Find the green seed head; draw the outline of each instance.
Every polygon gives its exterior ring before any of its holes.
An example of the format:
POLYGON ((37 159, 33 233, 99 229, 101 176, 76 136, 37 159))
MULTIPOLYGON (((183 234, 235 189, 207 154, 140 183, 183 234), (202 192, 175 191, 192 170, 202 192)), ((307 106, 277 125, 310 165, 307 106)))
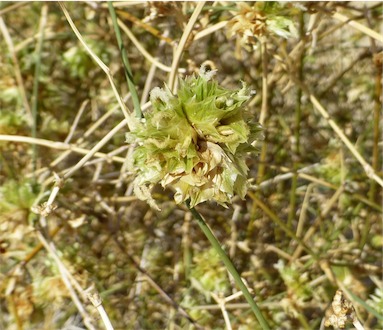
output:
POLYGON ((231 201, 232 197, 236 194, 243 198, 247 192, 246 181, 248 169, 245 162, 245 157, 249 151, 257 151, 250 144, 261 137, 261 129, 259 124, 251 124, 245 120, 244 111, 244 104, 250 97, 250 91, 245 85, 239 90, 231 91, 219 86, 212 78, 214 71, 207 72, 202 66, 199 77, 191 76, 182 81, 177 95, 173 95, 168 88, 154 88, 151 93, 152 110, 145 114, 145 119, 137 126, 135 130, 127 134, 127 140, 138 144, 133 154, 133 169, 136 174, 134 182, 134 189, 137 196, 157 208, 149 190, 158 182, 165 188, 170 186, 174 188, 175 192, 174 198, 177 204, 189 199, 192 207, 204 201, 213 200, 224 206, 231 201))

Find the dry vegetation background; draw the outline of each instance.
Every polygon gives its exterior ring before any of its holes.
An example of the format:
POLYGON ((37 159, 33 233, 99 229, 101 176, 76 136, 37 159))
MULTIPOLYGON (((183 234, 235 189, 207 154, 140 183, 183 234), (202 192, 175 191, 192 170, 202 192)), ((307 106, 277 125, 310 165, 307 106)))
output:
MULTIPOLYGON (((155 86, 162 86, 176 70, 175 55, 182 50, 178 71, 180 77, 192 74, 206 61, 218 69, 216 80, 226 88, 240 88, 242 80, 258 92, 247 105, 252 117, 263 124, 265 137, 260 156, 248 159, 250 188, 245 200, 235 199, 228 209, 209 202, 197 206, 245 280, 272 329, 318 329, 336 290, 342 289, 355 308, 358 318, 365 329, 381 329, 383 325, 381 166, 382 4, 373 2, 337 2, 287 3, 271 14, 267 3, 256 3, 255 11, 241 12, 236 2, 206 2, 192 29, 185 35, 186 27, 197 5, 193 2, 119 2, 114 4, 141 104, 147 108, 148 92, 155 86), (285 37, 279 36, 269 23, 276 18, 293 24, 284 26, 285 37), (188 36, 187 42, 180 48, 182 36, 188 36)), ((155 197, 163 211, 157 212, 132 194, 131 184, 134 175, 127 170, 126 162, 130 151, 125 141, 126 125, 120 125, 125 116, 102 65, 91 57, 96 54, 109 70, 117 91, 131 113, 133 107, 107 3, 101 2, 64 3, 68 13, 90 50, 90 54, 73 31, 58 3, 21 3, 1 2, 0 13, 0 227, 0 329, 104 329, 98 310, 87 299, 87 292, 100 292, 106 313, 115 329, 261 329, 257 321, 214 251, 185 207, 174 203, 171 191, 155 190, 155 197), (95 146, 100 147, 96 154, 90 150, 95 146), (105 144, 98 144, 108 135, 105 144)))

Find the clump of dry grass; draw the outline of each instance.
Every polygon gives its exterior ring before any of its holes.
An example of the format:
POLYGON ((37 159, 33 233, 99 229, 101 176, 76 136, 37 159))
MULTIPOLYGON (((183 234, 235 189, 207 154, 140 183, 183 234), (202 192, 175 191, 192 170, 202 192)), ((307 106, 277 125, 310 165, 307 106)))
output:
MULTIPOLYGON (((229 210, 207 202, 198 207, 254 295, 272 329, 318 329, 336 292, 339 288, 353 307, 358 320, 365 329, 382 328, 382 225, 381 220, 382 180, 380 143, 381 119, 381 5, 372 3, 292 3, 280 5, 278 16, 268 4, 259 3, 240 8, 233 2, 194 3, 187 2, 147 3, 119 2, 114 4, 141 109, 149 112, 148 91, 166 82, 175 92, 179 77, 192 74, 206 61, 218 69, 217 80, 229 89, 237 89, 241 80, 258 92, 248 104, 251 115, 263 124, 265 137, 260 157, 248 159, 250 188, 245 200, 233 199, 229 210), (282 39, 276 31, 278 18, 285 32, 296 31, 282 39), (247 31, 263 31, 254 39, 247 31), (244 17, 251 18, 242 26, 244 17)), ((132 195, 134 175, 127 170, 133 147, 125 143, 125 132, 134 125, 133 105, 107 3, 90 2, 61 5, 51 3, 3 3, 0 9, 1 52, 0 111, 0 329, 68 329, 73 325, 81 328, 150 329, 206 328, 261 329, 247 304, 215 257, 186 207, 174 205, 171 191, 155 188, 152 194, 163 211, 155 211, 132 195), (99 292, 103 304, 94 306, 87 297, 99 292)))

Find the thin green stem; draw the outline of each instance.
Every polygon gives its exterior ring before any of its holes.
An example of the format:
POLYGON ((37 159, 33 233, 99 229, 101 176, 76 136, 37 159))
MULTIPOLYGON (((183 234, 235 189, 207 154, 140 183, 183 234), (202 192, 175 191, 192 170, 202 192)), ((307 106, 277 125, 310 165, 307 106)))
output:
POLYGON ((108 1, 108 6, 111 17, 112 18, 113 26, 116 36, 118 44, 121 54, 124 66, 125 75, 126 77, 130 93, 131 93, 133 103, 135 111, 136 117, 140 118, 143 117, 140 105, 139 98, 135 86, 129 60, 127 54, 126 50, 123 43, 119 27, 115 10, 111 1, 108 1))
MULTIPOLYGON (((296 191, 298 184, 298 173, 296 172, 298 169, 298 162, 300 154, 300 133, 301 111, 301 104, 302 90, 298 87, 296 94, 295 122, 295 128, 294 137, 295 143, 293 146, 293 150, 292 154, 293 160, 293 168, 294 174, 292 178, 290 196, 289 211, 287 225, 290 228, 292 228, 292 224, 296 213, 296 206, 297 200, 296 191)), ((302 51, 300 55, 299 60, 298 76, 300 81, 303 81, 303 77, 304 51, 302 51)), ((301 13, 299 18, 300 28, 300 35, 303 41, 304 31, 304 24, 303 13, 301 13)))
POLYGON ((184 269, 185 277, 189 282, 190 278, 192 261, 192 257, 191 242, 189 234, 190 230, 188 229, 190 228, 191 216, 188 212, 184 219, 183 225, 182 228, 183 236, 182 234, 183 255, 184 269))
MULTIPOLYGON (((266 39, 262 38, 260 41, 261 46, 262 70, 262 99, 261 110, 259 122, 263 127, 268 113, 269 98, 268 73, 268 67, 267 44, 266 39)), ((258 185, 264 180, 264 176, 265 172, 267 151, 268 146, 267 141, 267 135, 262 145, 261 150, 259 157, 258 169, 256 181, 258 185)), ((256 215, 257 205, 253 204, 251 211, 250 219, 247 230, 247 237, 251 239, 253 235, 254 229, 254 223, 256 215)), ((260 192, 256 193, 260 196, 260 192)))
MULTIPOLYGON (((37 44, 35 54, 35 61, 36 59, 34 74, 33 86, 31 110, 32 112, 32 137, 35 138, 37 137, 37 119, 38 97, 39 79, 41 72, 41 57, 43 45, 44 35, 44 30, 47 20, 48 11, 48 7, 45 3, 42 8, 41 15, 40 28, 39 26, 40 37, 37 44)), ((35 144, 32 144, 32 156, 33 172, 37 171, 36 170, 37 152, 37 148, 35 144)))
POLYGON ((216 251, 223 262, 227 269, 233 277, 235 282, 242 292, 259 322, 263 330, 271 329, 270 328, 267 322, 253 298, 248 289, 242 280, 238 272, 233 264, 208 226, 203 218, 200 214, 194 207, 190 207, 190 202, 188 201, 185 203, 197 221, 201 229, 213 247, 216 251))

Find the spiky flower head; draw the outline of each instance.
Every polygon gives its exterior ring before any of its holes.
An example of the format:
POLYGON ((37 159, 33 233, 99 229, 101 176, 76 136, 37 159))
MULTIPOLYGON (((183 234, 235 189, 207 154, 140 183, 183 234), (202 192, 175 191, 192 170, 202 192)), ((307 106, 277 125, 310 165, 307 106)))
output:
POLYGON ((181 82, 177 95, 173 94, 166 85, 164 89, 158 87, 153 89, 150 95, 152 110, 145 114, 145 119, 138 124, 135 130, 127 134, 127 141, 131 143, 136 142, 138 145, 133 153, 132 166, 135 172, 134 189, 135 193, 140 199, 148 201, 150 205, 157 208, 155 203, 150 193, 151 188, 159 182, 164 188, 171 187, 175 190, 174 198, 177 204, 189 200, 192 207, 204 201, 213 200, 224 206, 231 201, 232 197, 237 194, 243 199, 247 191, 246 182, 248 169, 244 159, 249 152, 258 150, 251 143, 261 138, 261 129, 259 124, 251 124, 245 120, 244 107, 245 102, 250 98, 251 92, 245 85, 239 90, 231 91, 220 86, 212 78, 215 72, 208 71, 202 66, 199 76, 190 76, 181 82))
POLYGON ((237 15, 234 16, 228 23, 227 28, 229 37, 236 36, 241 38, 242 45, 255 45, 257 41, 269 35, 277 35, 286 39, 292 37, 296 37, 297 33, 292 16, 294 12, 294 8, 291 8, 283 3, 273 2, 257 2, 253 5, 243 2, 238 2, 237 6, 239 10, 237 15))

